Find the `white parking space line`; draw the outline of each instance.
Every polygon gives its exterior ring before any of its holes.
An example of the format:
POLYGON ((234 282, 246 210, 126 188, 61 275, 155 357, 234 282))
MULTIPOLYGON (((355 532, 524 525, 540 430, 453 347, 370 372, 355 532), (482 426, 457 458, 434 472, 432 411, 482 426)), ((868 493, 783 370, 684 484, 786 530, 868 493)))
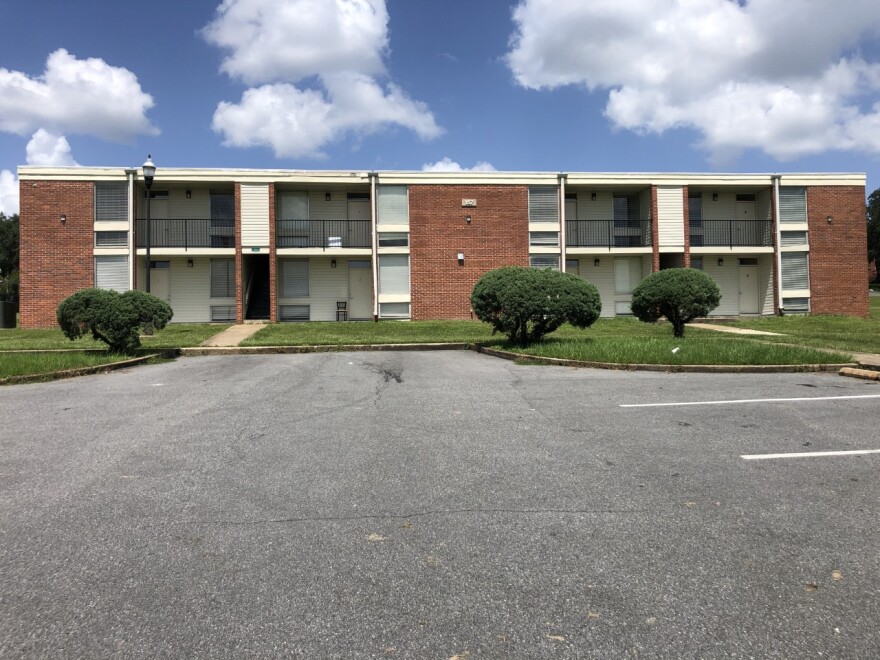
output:
POLYGON ((880 449, 869 449, 865 450, 852 450, 836 451, 814 452, 788 453, 767 454, 747 455, 741 455, 740 458, 747 460, 778 459, 779 458, 805 458, 814 457, 837 456, 875 454, 880 453, 880 449))
POLYGON ((880 395, 849 395, 845 396, 813 397, 777 398, 749 399, 687 402, 653 403, 637 404, 618 404, 622 408, 638 408, 661 407, 692 406, 758 403, 791 402, 826 401, 841 400, 864 399, 875 399, 880 398, 880 395))

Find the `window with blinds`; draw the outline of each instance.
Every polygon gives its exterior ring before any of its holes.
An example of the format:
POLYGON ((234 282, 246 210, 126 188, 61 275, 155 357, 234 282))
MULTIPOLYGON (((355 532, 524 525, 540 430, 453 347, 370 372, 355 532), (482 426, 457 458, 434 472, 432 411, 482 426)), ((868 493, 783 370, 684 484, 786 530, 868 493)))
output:
POLYGON ((409 243, 409 234, 405 232, 385 232, 378 234, 378 243, 379 247, 408 247, 409 243))
POLYGON ((807 223, 806 197, 806 187, 784 186, 779 188, 780 223, 807 223))
POLYGON ((128 231, 100 231, 95 233, 95 247, 127 247, 128 237, 128 231))
POLYGON ((128 183, 95 183, 95 221, 128 221, 128 183))
POLYGON ((805 314, 809 313, 810 309, 809 304, 811 299, 804 297, 792 297, 788 298, 783 298, 783 309, 786 314, 801 314, 801 313, 805 314))
POLYGON ((379 303, 379 316, 382 318, 410 318, 410 303, 379 303))
POLYGON ((539 232, 530 232, 529 236, 530 238, 530 245, 538 247, 559 247, 559 232, 547 232, 541 231, 539 232))
POLYGON ((804 252, 783 252, 781 255, 781 266, 782 288, 785 290, 803 290, 809 288, 808 264, 808 254, 804 252))
POLYGON ((808 244, 807 231, 781 231, 781 247, 798 246, 803 246, 808 244))
POLYGON ((554 186, 531 186, 529 189, 529 222, 538 223, 542 222, 555 223, 559 221, 559 208, 558 189, 554 186))
POLYGON ((560 258, 556 255, 530 255, 529 260, 530 267, 538 269, 549 269, 558 271, 560 268, 560 258))
POLYGON ((389 185, 382 185, 377 187, 377 224, 392 224, 407 225, 409 222, 408 191, 407 186, 389 185))
POLYGON ((95 287, 101 289, 109 289, 123 292, 128 290, 129 279, 128 268, 128 256, 97 256, 95 259, 95 287))
POLYGON ((226 259, 211 259, 210 287, 211 289, 210 298, 231 298, 235 297, 235 260, 231 258, 226 259))
POLYGON ((402 295, 409 295, 410 291, 409 272, 409 255, 380 255, 378 259, 379 294, 402 295))
POLYGON ((212 322, 235 322, 235 305, 212 305, 210 308, 210 318, 212 322))
POLYGON ((305 322, 310 320, 310 305, 279 305, 279 320, 283 322, 305 322))
POLYGON ((287 298, 304 298, 309 297, 310 293, 309 278, 309 263, 308 259, 290 259, 282 261, 282 297, 287 298))

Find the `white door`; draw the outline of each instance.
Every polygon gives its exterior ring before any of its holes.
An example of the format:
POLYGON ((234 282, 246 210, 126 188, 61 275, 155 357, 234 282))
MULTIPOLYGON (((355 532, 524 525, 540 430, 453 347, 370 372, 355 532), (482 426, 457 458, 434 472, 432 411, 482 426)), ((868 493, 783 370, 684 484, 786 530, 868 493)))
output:
POLYGON ((739 314, 759 314, 761 310, 760 303, 758 281, 758 267, 755 265, 740 265, 738 268, 739 284, 739 314))
POLYGON ((348 318, 354 320, 367 320, 372 318, 372 270, 370 260, 348 260, 349 274, 348 318))
POLYGON ((372 241, 371 232, 371 207, 369 199, 361 200, 348 200, 348 207, 347 209, 349 221, 360 221, 346 223, 348 236, 342 245, 352 247, 369 247, 372 241))
POLYGON ((170 301, 170 268, 163 266, 169 262, 153 262, 160 266, 151 268, 150 273, 150 293, 166 301, 170 301))
POLYGON ((746 246, 751 245, 760 245, 755 234, 759 230, 758 223, 753 222, 756 217, 756 203, 753 201, 736 201, 736 223, 734 223, 734 235, 731 237, 732 245, 746 246))

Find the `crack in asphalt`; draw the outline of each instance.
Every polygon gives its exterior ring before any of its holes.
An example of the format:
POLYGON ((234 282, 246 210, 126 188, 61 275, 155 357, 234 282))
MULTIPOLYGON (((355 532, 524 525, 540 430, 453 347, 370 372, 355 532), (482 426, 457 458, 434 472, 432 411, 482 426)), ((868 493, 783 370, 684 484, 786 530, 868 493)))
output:
POLYGON ((406 520, 433 516, 482 515, 513 514, 552 514, 575 515, 620 514, 643 514, 645 510, 623 509, 456 509, 452 510, 434 510, 404 514, 371 514, 340 516, 310 516, 295 518, 281 518, 249 520, 227 520, 181 521, 158 525, 145 525, 146 528, 161 527, 172 525, 207 525, 230 526, 251 526, 271 524, 289 524, 315 522, 343 522, 365 520, 406 520))

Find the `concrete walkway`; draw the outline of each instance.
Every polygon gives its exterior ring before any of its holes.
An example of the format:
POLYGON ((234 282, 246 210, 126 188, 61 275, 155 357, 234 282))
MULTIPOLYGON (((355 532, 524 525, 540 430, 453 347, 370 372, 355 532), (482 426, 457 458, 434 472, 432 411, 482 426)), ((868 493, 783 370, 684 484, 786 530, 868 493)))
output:
POLYGON ((250 323, 244 324, 234 325, 204 341, 199 345, 205 347, 231 347, 238 346, 240 342, 250 337, 265 327, 265 324, 259 323, 250 323))
POLYGON ((690 327, 708 329, 714 331, 743 335, 762 336, 785 336, 780 333, 769 332, 750 329, 727 326, 718 324, 700 323, 690 324, 690 327))

